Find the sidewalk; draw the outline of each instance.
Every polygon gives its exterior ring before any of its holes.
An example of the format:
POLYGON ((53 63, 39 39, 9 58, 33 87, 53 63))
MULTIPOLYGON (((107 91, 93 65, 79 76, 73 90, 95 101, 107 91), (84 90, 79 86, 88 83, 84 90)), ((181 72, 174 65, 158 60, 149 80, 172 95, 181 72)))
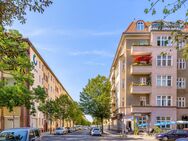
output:
MULTIPOLYGON (((147 139, 155 141, 156 140, 154 136, 144 135, 125 135, 126 138, 130 138, 139 139, 147 139)), ((122 136, 122 134, 116 131, 112 130, 106 130, 103 132, 111 136, 119 136, 117 137, 122 136)))

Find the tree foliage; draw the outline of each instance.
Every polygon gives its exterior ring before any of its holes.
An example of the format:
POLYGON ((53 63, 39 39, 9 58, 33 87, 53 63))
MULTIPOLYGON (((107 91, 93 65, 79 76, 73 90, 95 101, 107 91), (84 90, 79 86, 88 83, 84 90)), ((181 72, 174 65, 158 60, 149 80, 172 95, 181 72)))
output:
MULTIPOLYGON (((164 15, 164 18, 168 17, 169 15, 174 13, 181 9, 183 5, 184 6, 185 6, 187 2, 187 0, 173 0, 169 1, 165 0, 148 0, 150 3, 150 7, 145 9, 145 12, 146 14, 151 13, 153 15, 155 15, 157 11, 156 8, 157 5, 160 4, 164 5, 163 9, 162 10, 164 11, 162 11, 164 15)), ((188 17, 188 9, 185 13, 185 16, 188 17)))
POLYGON ((110 93, 111 85, 108 79, 104 76, 101 76, 99 75, 95 78, 93 78, 88 81, 88 83, 80 94, 80 103, 81 107, 86 115, 87 114, 88 114, 94 117, 99 118, 100 118, 103 123, 103 119, 111 117, 110 116, 110 100, 111 102, 110 93))
POLYGON ((44 8, 49 6, 53 3, 52 2, 51 0, 0 0, 0 23, 3 25, 11 25, 16 18, 19 22, 24 23, 26 22, 26 11, 32 11, 40 13, 42 13, 44 12, 44 8))
POLYGON ((25 41, 23 40, 22 36, 18 31, 14 30, 10 30, 8 31, 1 27, 0 28, 0 108, 3 107, 7 107, 11 112, 13 109, 13 107, 20 106, 24 106, 29 109, 32 109, 31 113, 34 113, 35 109, 34 107, 35 107, 34 103, 37 99, 38 102, 42 101, 46 98, 46 94, 44 90, 44 89, 39 86, 38 87, 31 90, 29 88, 33 83, 34 82, 32 73, 33 67, 32 63, 30 61, 28 52, 29 48, 29 44, 25 41))

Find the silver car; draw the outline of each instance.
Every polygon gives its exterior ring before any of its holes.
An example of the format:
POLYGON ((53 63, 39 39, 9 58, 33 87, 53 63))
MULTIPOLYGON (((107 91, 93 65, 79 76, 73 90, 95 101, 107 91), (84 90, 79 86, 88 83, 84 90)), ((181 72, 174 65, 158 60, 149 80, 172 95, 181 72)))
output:
POLYGON ((58 127, 60 128, 56 128, 54 134, 57 135, 61 135, 69 133, 68 132, 68 130, 67 129, 63 127, 58 127))
POLYGON ((0 133, 0 141, 41 141, 40 133, 39 129, 35 128, 12 128, 14 129, 9 129, 5 130, 0 133))
POLYGON ((93 128, 91 131, 91 135, 93 136, 97 135, 95 136, 101 136, 102 134, 101 130, 99 129, 101 128, 93 128))

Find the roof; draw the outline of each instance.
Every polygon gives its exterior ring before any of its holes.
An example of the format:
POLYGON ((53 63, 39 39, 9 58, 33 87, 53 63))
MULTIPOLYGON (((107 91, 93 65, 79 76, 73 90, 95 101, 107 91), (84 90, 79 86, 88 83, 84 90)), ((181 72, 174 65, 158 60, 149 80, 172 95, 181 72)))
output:
POLYGON ((145 22, 141 20, 137 20, 139 21, 133 21, 124 32, 125 33, 133 33, 131 32, 138 33, 145 33, 149 32, 149 27, 151 24, 151 22, 145 22), (144 26, 144 30, 137 30, 136 28, 137 22, 138 22, 141 21, 143 22, 145 27, 144 26))

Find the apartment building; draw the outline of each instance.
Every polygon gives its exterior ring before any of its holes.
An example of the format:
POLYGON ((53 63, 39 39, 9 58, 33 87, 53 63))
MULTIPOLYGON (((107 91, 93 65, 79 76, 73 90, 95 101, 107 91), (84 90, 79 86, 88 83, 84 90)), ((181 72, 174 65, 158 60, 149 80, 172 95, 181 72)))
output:
MULTIPOLYGON (((28 86, 31 88, 29 89, 35 88, 39 86, 43 87, 47 93, 49 98, 54 99, 59 96, 63 94, 67 95, 70 97, 71 101, 72 99, 66 90, 56 76, 42 57, 30 41, 29 39, 25 39, 28 43, 30 47, 28 53, 29 51, 29 57, 34 66, 34 68, 32 72, 34 76, 34 82, 32 86, 28 86)), ((35 116, 29 114, 29 111, 24 107, 15 107, 13 111, 11 113, 5 108, 0 109, 0 130, 15 127, 34 127, 39 128, 43 130, 46 130, 50 128, 49 125, 50 125, 44 114, 37 109, 39 103, 35 103, 36 108, 36 112, 35 116)), ((56 128, 59 124, 60 127, 60 121, 53 121, 52 126, 52 128, 56 128)), ((3 77, 10 78, 9 84, 13 79, 12 77, 4 74, 3 77)), ((66 126, 71 126, 72 122, 70 123, 65 123, 66 126)))
POLYGON ((187 127, 187 124, 174 124, 175 121, 179 121, 183 123, 183 121, 188 120, 188 85, 185 80, 188 80, 188 70, 187 61, 183 58, 181 49, 183 48, 187 41, 180 38, 177 43, 172 41, 172 30, 182 31, 186 35, 188 32, 188 27, 183 25, 182 20, 177 23, 164 21, 160 21, 147 22, 140 20, 136 21, 133 21, 122 35, 116 52, 110 72, 110 80, 112 85, 111 92, 112 99, 111 118, 111 129, 120 130, 125 127, 134 130, 135 121, 138 126, 144 127, 153 127, 157 125, 161 128, 170 129, 187 127))

